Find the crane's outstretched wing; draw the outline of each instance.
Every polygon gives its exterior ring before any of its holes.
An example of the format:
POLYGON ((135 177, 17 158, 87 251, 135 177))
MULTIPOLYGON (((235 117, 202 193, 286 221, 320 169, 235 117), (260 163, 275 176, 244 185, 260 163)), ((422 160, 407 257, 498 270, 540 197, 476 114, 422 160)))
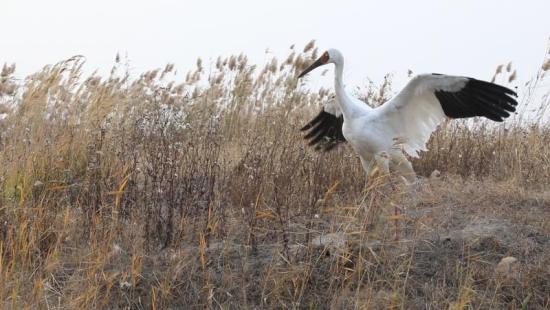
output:
POLYGON ((313 119, 300 130, 303 131, 308 131, 304 138, 309 140, 309 146, 315 146, 316 151, 317 150, 329 151, 341 143, 346 141, 342 132, 343 118, 342 113, 335 99, 331 99, 314 119, 313 119))
POLYGON ((437 74, 423 74, 415 77, 408 83, 400 93, 377 109, 382 122, 389 128, 395 139, 403 145, 405 152, 414 157, 418 157, 418 151, 426 150, 426 146, 431 134, 446 117, 453 118, 467 118, 477 116, 481 116, 498 122, 502 121, 515 111, 517 93, 507 88, 493 83, 477 80, 472 78, 437 74))

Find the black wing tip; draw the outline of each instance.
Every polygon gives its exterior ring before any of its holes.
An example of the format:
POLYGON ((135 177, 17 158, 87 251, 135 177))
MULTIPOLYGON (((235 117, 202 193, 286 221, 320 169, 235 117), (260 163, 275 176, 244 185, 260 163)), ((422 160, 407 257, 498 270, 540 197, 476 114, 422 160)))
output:
POLYGON ((502 122, 516 111, 517 101, 517 93, 509 88, 494 83, 467 77, 468 81, 464 87, 458 91, 453 92, 449 91, 436 91, 435 94, 441 105, 444 111, 445 115, 451 118, 466 118, 478 116, 484 117, 496 122, 502 122))
POLYGON ((329 151, 335 148, 339 144, 346 141, 342 132, 343 116, 338 117, 323 110, 322 110, 316 117, 299 130, 304 131, 308 131, 304 137, 305 140, 309 140, 308 143, 309 146, 314 146, 316 151, 329 151))
POLYGON ((316 125, 317 123, 322 122, 328 113, 323 110, 321 110, 319 114, 313 119, 300 129, 300 131, 304 131, 308 130, 316 125))
POLYGON ((486 81, 473 78, 467 78, 469 81, 469 83, 476 84, 481 87, 492 89, 492 90, 502 92, 502 93, 510 95, 514 97, 518 97, 517 93, 513 90, 507 87, 497 84, 493 82, 486 81))

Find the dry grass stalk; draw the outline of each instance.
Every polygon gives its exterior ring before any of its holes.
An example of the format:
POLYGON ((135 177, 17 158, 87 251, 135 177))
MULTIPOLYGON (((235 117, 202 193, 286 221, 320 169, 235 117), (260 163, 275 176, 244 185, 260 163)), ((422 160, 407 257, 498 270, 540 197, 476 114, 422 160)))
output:
MULTIPOLYGON (((420 174, 428 176, 437 168, 443 175, 412 192, 404 189, 393 190, 378 177, 365 186, 363 172, 352 151, 347 146, 328 154, 317 154, 306 148, 297 130, 333 93, 325 89, 314 91, 299 87, 294 75, 317 51, 312 40, 299 55, 293 49, 285 62, 272 59, 256 71, 244 55, 218 58, 211 70, 204 70, 201 59, 181 84, 172 83, 173 65, 132 78, 118 55, 110 77, 82 76, 83 59, 78 57, 46 67, 18 84, 12 77, 16 66, 3 66, 0 120, 0 304, 8 308, 161 308, 191 306, 202 308, 248 307, 367 308, 391 307, 400 308, 518 308, 527 301, 532 308, 549 306, 548 239, 548 198, 543 191, 550 183, 550 129, 544 120, 524 114, 497 126, 480 121, 448 123, 438 130, 430 142, 430 150, 413 163, 420 174), (456 228, 457 219, 467 219, 466 224, 497 217, 514 223, 522 242, 510 243, 492 238, 459 240, 432 237, 456 228), (504 285, 491 277, 494 266, 504 254, 517 256, 524 265, 518 282, 504 285), (394 205, 403 206, 403 242, 391 242, 394 205)), ((373 83, 358 92, 365 99, 378 105, 392 95, 389 75, 379 87, 373 83)))

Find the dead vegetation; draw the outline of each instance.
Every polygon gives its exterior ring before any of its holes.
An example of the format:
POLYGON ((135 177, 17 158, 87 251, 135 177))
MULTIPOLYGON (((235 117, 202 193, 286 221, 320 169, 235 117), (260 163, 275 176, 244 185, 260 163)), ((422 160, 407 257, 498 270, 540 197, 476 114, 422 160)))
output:
MULTIPOLYGON (((413 163, 420 174, 428 176, 437 168, 443 176, 426 179, 413 188, 393 190, 377 178, 366 186, 360 163, 347 146, 326 154, 315 153, 306 146, 297 130, 332 93, 328 90, 311 91, 299 86, 295 74, 318 55, 313 43, 300 52, 292 50, 282 63, 272 58, 262 69, 249 64, 245 55, 220 58, 212 65, 199 61, 181 84, 173 83, 173 65, 132 78, 118 56, 110 77, 82 76, 83 59, 76 57, 48 67, 20 81, 14 77, 15 66, 3 66, 0 80, 0 302, 4 308, 65 309, 131 308, 300 308, 423 309, 508 308, 541 309, 550 307, 550 196, 550 128, 542 116, 547 113, 548 97, 539 98, 531 94, 543 87, 548 61, 523 92, 522 107, 538 107, 537 114, 525 110, 499 126, 480 121, 447 123, 433 136, 428 152, 413 163), (510 256, 516 257, 519 271, 510 276, 494 274, 500 259, 510 256), (390 240, 396 224, 403 230, 400 242, 390 240), (405 211, 401 218, 391 216, 395 204, 405 211)), ((391 93, 389 80, 378 87, 369 86, 361 95, 372 101, 382 101, 391 93)))

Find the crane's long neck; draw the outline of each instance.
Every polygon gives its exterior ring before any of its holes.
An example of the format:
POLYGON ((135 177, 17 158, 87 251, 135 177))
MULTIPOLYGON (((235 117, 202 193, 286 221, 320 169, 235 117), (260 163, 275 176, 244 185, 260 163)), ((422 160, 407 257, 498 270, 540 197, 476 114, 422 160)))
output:
POLYGON ((360 115, 362 110, 360 106, 351 98, 345 90, 342 78, 343 74, 343 63, 335 63, 335 89, 337 100, 342 110, 345 119, 350 120, 360 115))

